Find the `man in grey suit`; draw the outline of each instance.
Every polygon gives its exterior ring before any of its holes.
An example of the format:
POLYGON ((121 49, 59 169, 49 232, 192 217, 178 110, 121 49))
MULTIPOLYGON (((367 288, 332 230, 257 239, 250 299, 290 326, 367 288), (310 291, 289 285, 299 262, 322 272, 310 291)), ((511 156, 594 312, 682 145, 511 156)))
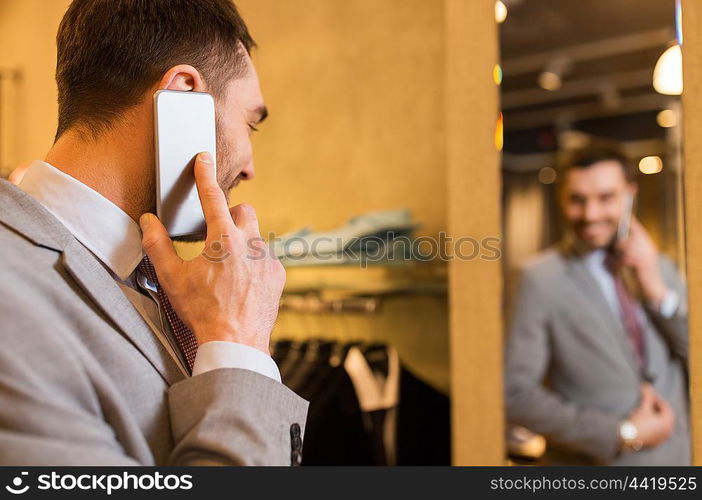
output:
POLYGON ((629 220, 626 207, 636 192, 633 173, 625 157, 611 147, 594 147, 575 152, 560 174, 559 197, 569 234, 559 246, 532 259, 523 272, 506 349, 506 400, 508 420, 547 437, 546 463, 573 465, 596 464, 625 465, 690 465, 687 378, 687 318, 685 289, 672 262, 660 255, 643 226, 632 216, 628 236, 624 225, 618 238, 619 219, 629 220))
POLYGON ((59 120, 56 142, 44 160, 32 163, 17 186, 0 180, 0 332, 0 465, 300 465, 307 403, 280 383, 280 375, 267 350, 285 278, 284 270, 261 240, 254 208, 244 204, 228 209, 225 193, 254 174, 249 135, 267 114, 249 52, 254 42, 230 0, 160 0, 74 0, 65 15, 57 37, 58 58, 59 120), (217 159, 205 151, 195 160, 194 173, 208 228, 205 251, 187 263, 179 258, 161 222, 152 213, 155 207, 153 93, 162 89, 211 92, 217 105, 217 159))

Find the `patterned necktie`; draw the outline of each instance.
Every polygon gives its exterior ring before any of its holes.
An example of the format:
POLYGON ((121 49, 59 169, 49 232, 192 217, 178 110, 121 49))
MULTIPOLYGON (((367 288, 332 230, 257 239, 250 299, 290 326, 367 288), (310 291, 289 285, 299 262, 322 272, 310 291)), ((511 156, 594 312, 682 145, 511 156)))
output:
POLYGON ((155 284, 160 304, 166 315, 167 319, 177 343, 186 360, 190 373, 192 370, 198 346, 196 338, 194 334, 177 315, 170 302, 165 292, 158 281, 154 267, 148 256, 145 256, 138 266, 139 271, 151 282, 155 284))
POLYGON ((636 302, 627 289, 621 271, 621 266, 616 256, 610 251, 605 260, 605 266, 612 275, 614 283, 623 325, 628 335, 635 354, 639 367, 644 368, 645 351, 643 330, 637 314, 636 306, 636 302))

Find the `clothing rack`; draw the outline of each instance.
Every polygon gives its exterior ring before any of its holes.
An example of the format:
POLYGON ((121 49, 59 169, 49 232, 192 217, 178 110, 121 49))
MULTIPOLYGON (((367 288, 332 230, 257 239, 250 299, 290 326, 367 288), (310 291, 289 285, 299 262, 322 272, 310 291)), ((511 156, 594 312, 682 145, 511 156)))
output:
POLYGON ((448 398, 414 375, 402 362, 396 349, 387 343, 347 342, 331 341, 318 338, 305 340, 281 339, 271 342, 270 351, 279 368, 283 383, 310 403, 306 428, 302 465, 321 466, 342 465, 379 466, 406 465, 450 465, 450 402, 448 398))

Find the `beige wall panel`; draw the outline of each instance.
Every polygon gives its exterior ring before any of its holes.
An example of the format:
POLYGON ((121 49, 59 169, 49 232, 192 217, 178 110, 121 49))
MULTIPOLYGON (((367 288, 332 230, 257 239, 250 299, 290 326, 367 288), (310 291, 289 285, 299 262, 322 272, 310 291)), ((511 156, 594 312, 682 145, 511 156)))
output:
MULTIPOLYGON (((500 235, 500 181, 499 155, 494 146, 494 130, 498 109, 498 89, 492 79, 492 70, 498 59, 496 27, 494 21, 494 3, 490 0, 447 0, 446 26, 447 90, 446 95, 449 204, 448 218, 449 232, 454 237, 467 235, 478 239, 500 235)), ((450 344, 454 445, 454 462, 458 465, 495 465, 504 463, 504 425, 502 389, 502 314, 501 305, 502 275, 499 261, 461 261, 453 260, 449 267, 450 293, 450 344)))
POLYGON ((693 454, 694 465, 702 465, 702 311, 699 306, 702 302, 702 101, 702 2, 686 0, 683 5, 683 24, 684 38, 683 55, 684 77, 683 113, 684 123, 684 171, 685 211, 687 235, 687 262, 689 299, 690 370, 693 454))
POLYGON ((260 209, 263 229, 280 233, 313 223, 319 229, 335 227, 351 216, 371 210, 407 207, 422 224, 421 232, 430 234, 445 229, 446 187, 443 132, 443 13, 441 2, 418 0, 294 0, 238 0, 238 5, 260 47, 254 56, 271 116, 254 140, 258 180, 243 186, 233 195, 232 202, 248 201, 260 209))
POLYGON ((44 157, 53 142, 57 120, 56 90, 54 76, 56 56, 55 35, 62 16, 70 2, 66 0, 1 0, 0 5, 0 67, 20 70, 21 78, 16 89, 12 90, 11 103, 6 100, 1 104, 7 107, 3 113, 6 120, 3 140, 6 150, 3 154, 1 167, 6 167, 44 157))

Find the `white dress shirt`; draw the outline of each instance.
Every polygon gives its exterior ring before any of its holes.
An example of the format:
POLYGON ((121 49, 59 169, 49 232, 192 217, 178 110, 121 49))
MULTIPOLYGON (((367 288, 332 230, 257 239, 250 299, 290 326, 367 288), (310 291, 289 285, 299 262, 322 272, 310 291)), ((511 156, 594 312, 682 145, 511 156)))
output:
MULTIPOLYGON (((116 281, 127 297, 178 365, 184 374, 188 374, 185 362, 158 301, 155 285, 136 269, 144 256, 141 245, 142 234, 139 225, 117 206, 97 192, 46 162, 34 160, 18 186, 34 198, 67 227, 76 239, 95 255, 116 281), (149 295, 139 292, 140 288, 149 295)), ((259 350, 239 343, 223 341, 210 341, 199 346, 192 371, 193 376, 220 368, 239 368, 254 371, 280 382, 280 372, 272 358, 259 350)))
MULTIPOLYGON (((620 305, 616 290, 613 276, 607 268, 605 262, 607 251, 603 249, 599 249, 587 254, 584 258, 584 262, 590 273, 595 279, 600 287, 607 302, 617 317, 620 317, 620 305)), ((674 290, 669 290, 664 299, 660 304, 658 312, 665 318, 669 318, 673 316, 677 310, 679 303, 679 298, 677 294, 674 290)), ((643 324, 647 319, 642 307, 637 301, 637 315, 643 324)))

